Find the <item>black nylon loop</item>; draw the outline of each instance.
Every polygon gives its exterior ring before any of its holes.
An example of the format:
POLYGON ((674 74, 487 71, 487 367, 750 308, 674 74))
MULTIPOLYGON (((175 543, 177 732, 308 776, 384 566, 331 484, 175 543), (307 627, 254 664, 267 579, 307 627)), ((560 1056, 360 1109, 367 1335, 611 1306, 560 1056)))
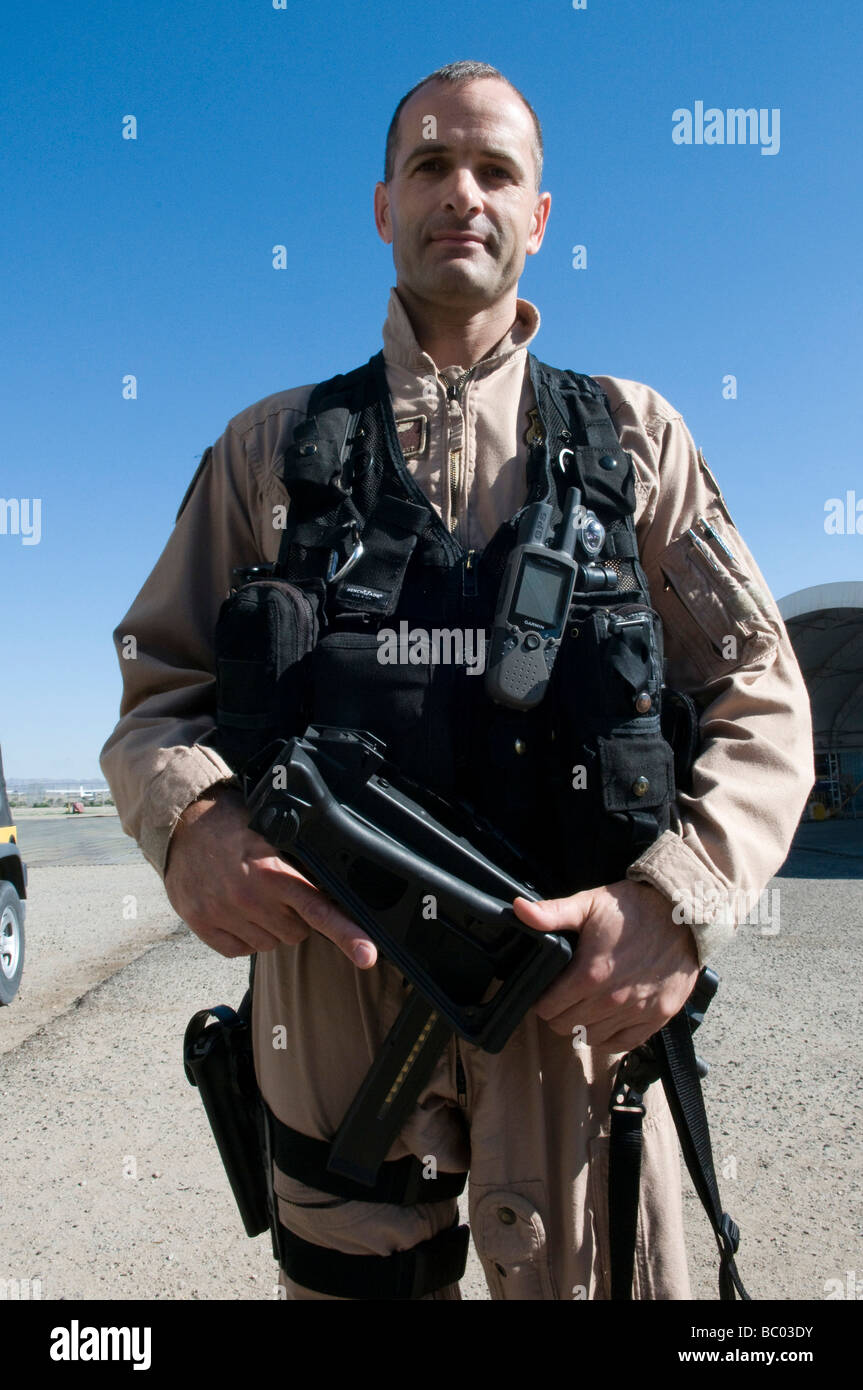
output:
POLYGON ((346 1254, 311 1244, 279 1225, 280 1263, 287 1276, 303 1286, 342 1299, 415 1301, 460 1279, 465 1270, 469 1235, 468 1226, 454 1226, 409 1249, 386 1256, 346 1254))
POLYGON ((611 1265, 611 1299, 619 1301, 631 1301, 637 1228, 642 1146, 642 1112, 640 1107, 635 1110, 612 1109, 609 1154, 609 1230, 611 1265))
POLYGON ((314 1139, 287 1126, 266 1106, 268 1122, 271 1128, 274 1161, 279 1169, 287 1175, 311 1187, 349 1200, 398 1205, 414 1205, 418 1203, 433 1203, 457 1196, 464 1190, 468 1173, 439 1172, 434 1178, 424 1176, 424 1164, 417 1158, 410 1156, 382 1164, 375 1185, 371 1187, 327 1170, 331 1147, 330 1141, 314 1139))

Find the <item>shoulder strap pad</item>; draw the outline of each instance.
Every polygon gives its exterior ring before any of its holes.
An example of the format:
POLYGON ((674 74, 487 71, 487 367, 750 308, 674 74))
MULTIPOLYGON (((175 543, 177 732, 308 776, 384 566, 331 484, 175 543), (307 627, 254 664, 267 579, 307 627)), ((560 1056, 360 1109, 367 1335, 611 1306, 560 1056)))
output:
POLYGON ((607 527, 614 519, 633 514, 635 505, 634 470, 630 455, 622 448, 611 418, 607 397, 597 382, 589 376, 544 364, 529 353, 528 357, 532 383, 545 433, 546 467, 546 493, 559 490, 561 481, 581 489, 585 506, 594 510, 607 527))
POLYGON ((373 400, 374 376, 370 362, 346 374, 339 374, 315 386, 309 399, 306 419, 296 426, 292 440, 284 450, 282 476, 292 499, 319 509, 327 505, 338 506, 344 495, 340 483, 341 471, 350 454, 356 427, 363 410, 373 400))

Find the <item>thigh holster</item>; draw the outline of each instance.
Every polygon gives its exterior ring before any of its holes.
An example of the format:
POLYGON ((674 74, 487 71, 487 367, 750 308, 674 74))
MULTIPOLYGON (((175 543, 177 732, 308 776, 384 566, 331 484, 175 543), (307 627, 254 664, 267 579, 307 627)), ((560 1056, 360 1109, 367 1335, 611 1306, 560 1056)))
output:
POLYGON ((459 1280, 465 1269, 469 1236, 468 1225, 456 1225, 404 1251, 398 1251, 388 1256, 346 1254, 307 1242, 279 1224, 279 1264, 288 1277, 307 1288, 339 1298, 370 1300, 417 1300, 459 1280))
MULTIPOLYGON (((469 1226, 457 1224, 410 1248, 387 1256, 349 1254, 314 1244, 295 1234, 280 1220, 276 1195, 271 1186, 273 1246, 281 1268, 290 1279, 307 1288, 338 1298, 372 1300, 416 1300, 458 1281, 465 1271, 469 1238, 469 1226)), ((432 1177, 418 1158, 411 1156, 381 1164, 374 1187, 327 1170, 332 1144, 306 1136, 280 1121, 261 1098, 271 1176, 273 1161, 282 1172, 309 1186, 347 1200, 410 1206, 456 1198, 464 1189, 468 1173, 437 1173, 432 1177)))

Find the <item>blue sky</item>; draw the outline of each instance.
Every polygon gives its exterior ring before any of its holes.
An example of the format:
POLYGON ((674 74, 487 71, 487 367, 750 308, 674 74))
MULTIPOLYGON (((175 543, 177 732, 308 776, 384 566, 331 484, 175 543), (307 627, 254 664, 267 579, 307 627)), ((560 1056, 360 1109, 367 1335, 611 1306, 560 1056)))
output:
POLYGON ((116 721, 121 683, 110 635, 157 558, 200 455, 238 410, 269 393, 350 369, 377 351, 394 269, 371 217, 391 112, 403 94, 435 67, 465 57, 492 62, 527 94, 543 122, 551 216, 541 254, 528 260, 519 290, 543 315, 533 351, 555 365, 649 382, 680 409, 719 480, 733 515, 777 597, 815 582, 863 577, 863 535, 825 534, 825 501, 851 490, 862 500, 860 316, 859 9, 851 4, 723 3, 590 0, 583 11, 567 0, 534 3, 376 0, 375 6, 244 3, 80 3, 7 10, 0 126, 3 150, 2 447, 0 498, 41 498, 41 540, 0 533, 4 651, 0 731, 7 777, 97 777, 99 750, 116 721), (755 145, 675 145, 671 113, 694 105, 780 109, 780 150, 770 156, 755 145), (588 269, 572 270, 572 245, 588 246, 588 269), (272 269, 272 246, 288 246, 288 270, 272 269), (135 114, 139 138, 122 140, 122 118, 135 114), (122 399, 122 377, 137 376, 138 399, 122 399), (737 376, 737 400, 722 399, 727 373, 737 376))

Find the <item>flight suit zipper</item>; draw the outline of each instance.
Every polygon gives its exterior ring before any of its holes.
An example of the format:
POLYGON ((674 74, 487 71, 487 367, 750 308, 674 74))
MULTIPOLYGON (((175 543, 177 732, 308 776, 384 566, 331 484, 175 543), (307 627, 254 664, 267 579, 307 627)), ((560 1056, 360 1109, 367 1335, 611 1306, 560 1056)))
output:
MULTIPOLYGON (((461 481, 461 466, 464 448, 466 444, 466 423, 462 412, 462 447, 449 451, 450 528, 453 533, 458 525, 457 507, 461 481)), ((461 411, 462 393, 468 380, 479 364, 475 364, 453 383, 446 382, 446 392, 448 401, 455 401, 461 411)))
POLYGON ((456 1038, 455 1045, 455 1067, 456 1087, 458 1102, 461 1107, 467 1107, 467 1092, 466 1075, 460 1055, 458 1045, 458 1041, 456 1038))

